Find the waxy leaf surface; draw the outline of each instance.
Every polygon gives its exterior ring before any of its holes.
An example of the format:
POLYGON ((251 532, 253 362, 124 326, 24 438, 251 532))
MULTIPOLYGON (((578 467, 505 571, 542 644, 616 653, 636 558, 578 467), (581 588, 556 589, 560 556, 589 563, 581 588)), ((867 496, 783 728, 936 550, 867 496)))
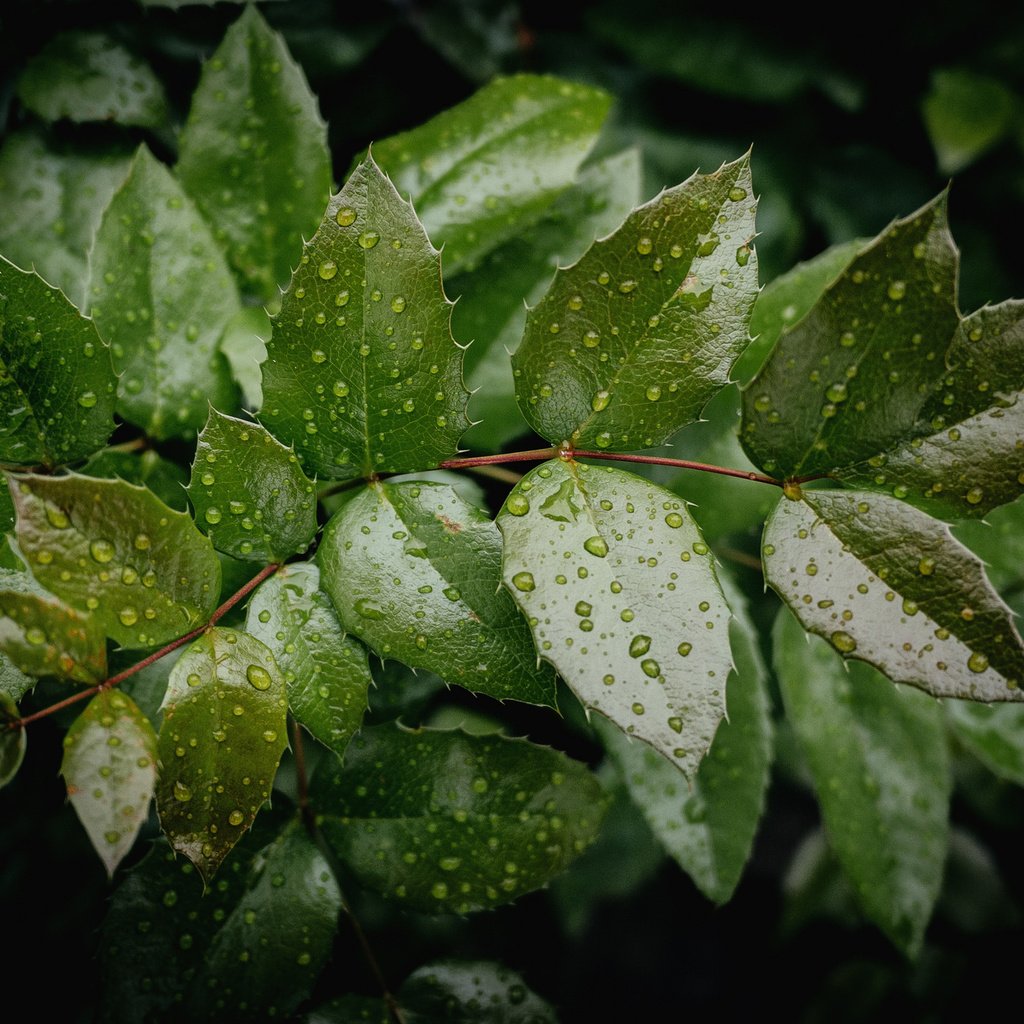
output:
POLYGON ((643 740, 693 778, 724 713, 726 679, 732 667, 728 630, 729 609, 717 580, 708 549, 682 498, 617 468, 555 460, 533 470, 511 491, 497 519, 504 541, 502 579, 529 621, 540 656, 552 663, 587 709, 599 711, 625 733, 643 740))
POLYGON ((440 285, 439 257, 413 211, 369 158, 357 167, 341 191, 331 199, 320 227, 306 247, 276 319, 264 369, 262 421, 281 439, 295 447, 307 472, 339 480, 382 472, 417 471, 452 456, 468 423, 465 412, 467 393, 462 382, 462 353, 450 335, 450 305, 440 285))

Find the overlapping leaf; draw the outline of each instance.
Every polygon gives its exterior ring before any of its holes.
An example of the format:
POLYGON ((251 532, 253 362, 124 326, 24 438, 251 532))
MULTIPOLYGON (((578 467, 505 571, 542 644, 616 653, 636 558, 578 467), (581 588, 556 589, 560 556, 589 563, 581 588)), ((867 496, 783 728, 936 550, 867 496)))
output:
POLYGON ((14 778, 23 760, 27 747, 27 735, 24 727, 12 727, 19 719, 17 706, 13 698, 5 691, 0 691, 0 788, 6 785, 14 778))
POLYGON ((1024 787, 1024 705, 989 705, 972 701, 946 701, 943 705, 948 720, 957 738, 997 776, 1024 787))
POLYGON ((513 359, 520 408, 535 431, 555 443, 568 439, 576 447, 625 451, 659 445, 683 425, 697 418, 704 405, 728 380, 731 367, 749 341, 747 322, 757 290, 757 262, 752 247, 755 206, 747 157, 707 175, 696 175, 634 211, 614 234, 595 243, 575 265, 558 273, 542 301, 530 311, 523 340, 513 359))
POLYGON ((184 511, 189 507, 185 489, 188 481, 187 470, 151 449, 142 451, 126 451, 111 447, 98 452, 79 470, 83 475, 104 479, 118 479, 149 488, 162 502, 177 511, 184 511))
POLYGON ((403 201, 370 158, 357 167, 342 190, 331 199, 319 230, 307 245, 276 320, 264 370, 262 419, 275 435, 296 448, 307 472, 340 480, 372 473, 421 470, 453 455, 468 423, 465 412, 467 394, 461 379, 462 354, 450 335, 450 305, 439 284, 439 258, 411 207, 403 201))
POLYGON ((497 519, 504 541, 502 573, 506 585, 528 619, 539 654, 553 664, 585 706, 606 716, 621 730, 646 742, 693 778, 725 711, 725 685, 732 664, 727 626, 729 610, 718 583, 707 546, 680 497, 642 479, 611 467, 594 467, 558 459, 535 469, 513 489, 497 519))
POLYGON ((342 624, 382 656, 439 674, 446 682, 494 697, 555 706, 555 678, 549 668, 540 666, 528 630, 511 598, 500 587, 501 538, 489 517, 445 484, 411 482, 377 482, 352 497, 326 526, 318 552, 323 587, 333 600, 342 624))

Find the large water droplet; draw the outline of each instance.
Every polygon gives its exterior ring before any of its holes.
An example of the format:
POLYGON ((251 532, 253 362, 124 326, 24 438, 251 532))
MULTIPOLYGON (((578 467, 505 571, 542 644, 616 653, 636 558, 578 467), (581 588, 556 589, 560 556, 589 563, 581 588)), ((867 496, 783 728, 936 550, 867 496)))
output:
POLYGON ((102 539, 94 540, 90 545, 90 553, 93 559, 97 562, 103 564, 110 562, 113 558, 115 554, 115 548, 109 541, 102 539))
POLYGON ((592 555, 602 558, 608 554, 608 546, 603 537, 595 535, 585 540, 583 546, 586 551, 592 555))
POLYGON ((523 571, 515 574, 512 578, 512 583, 515 588, 522 592, 532 592, 535 588, 535 581, 532 573, 523 571))
POLYGON ((258 690, 263 691, 268 690, 272 684, 272 680, 268 671, 261 666, 254 664, 249 666, 246 671, 246 676, 250 684, 258 690))

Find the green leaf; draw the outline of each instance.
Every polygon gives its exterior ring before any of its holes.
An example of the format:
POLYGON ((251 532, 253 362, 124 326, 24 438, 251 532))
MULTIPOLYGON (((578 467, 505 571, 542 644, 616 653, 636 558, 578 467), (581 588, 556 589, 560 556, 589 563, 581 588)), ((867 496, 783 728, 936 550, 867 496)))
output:
POLYGON ((88 272, 87 255, 103 211, 128 172, 131 156, 116 149, 98 152, 69 149, 54 149, 42 136, 28 132, 10 134, 0 151, 0 207, 5 211, 0 226, 0 252, 17 265, 34 268, 46 281, 61 289, 78 308, 85 309, 88 272))
POLYGON ((970 521, 959 524, 953 528, 954 535, 980 557, 986 565, 987 573, 994 586, 1002 592, 1010 588, 1021 590, 1024 583, 1024 495, 1013 503, 994 510, 982 521, 970 521))
POLYGON ((411 199, 432 242, 443 247, 446 274, 473 266, 481 257, 534 222, 572 182, 579 167, 596 140, 610 104, 610 97, 601 90, 548 76, 520 75, 495 79, 464 102, 412 130, 373 144, 372 155, 400 192, 411 199))
POLYGON ((510 493, 497 519, 504 541, 503 581, 528 619, 540 655, 551 662, 586 708, 598 711, 626 733, 643 740, 693 778, 724 713, 726 679, 732 666, 727 625, 729 610, 717 580, 707 546, 681 499, 660 487, 616 468, 555 460, 533 470, 510 493))
POLYGON ((27 734, 24 727, 12 727, 13 723, 18 722, 20 718, 15 700, 5 690, 0 690, 0 788, 7 785, 15 776, 23 760, 27 746, 27 734))
POLYGON ((799 625, 783 610, 773 632, 775 666, 787 712, 807 756, 830 841, 867 914, 910 958, 917 955, 941 885, 947 845, 950 772, 939 706, 925 695, 899 690, 868 666, 851 663, 844 672, 843 662, 827 644, 809 636, 803 644, 799 625))
POLYGON ((511 598, 500 588, 501 537, 486 513, 471 505, 447 485, 423 482, 377 482, 354 495, 327 524, 318 552, 323 587, 333 600, 342 625, 368 644, 381 658, 395 658, 410 666, 437 673, 449 683, 494 697, 556 707, 555 680, 549 669, 540 667, 528 630, 511 598))
POLYGON ((211 408, 207 422, 199 436, 188 492, 200 524, 216 548, 238 559, 265 563, 282 562, 294 554, 302 554, 310 545, 317 531, 315 487, 300 468, 297 456, 260 425, 228 416, 211 408))
POLYGON ((7 654, 0 651, 0 693, 18 703, 24 695, 33 689, 36 684, 36 680, 22 672, 7 654))
POLYGON ((707 897, 720 904, 729 901, 748 861, 765 800, 771 759, 772 733, 766 671, 758 646, 757 634, 738 588, 722 576, 734 615, 729 628, 736 665, 726 683, 728 715, 690 786, 677 768, 646 746, 632 743, 621 733, 605 725, 599 731, 630 792, 662 844, 707 897))
POLYGON ((140 829, 147 817, 156 782, 157 766, 156 734, 144 714, 127 695, 115 690, 102 690, 93 698, 65 735, 61 772, 66 780, 69 799, 110 876, 132 847, 140 829))
POLYGON ((18 84, 18 95, 25 106, 49 122, 66 118, 78 122, 105 121, 150 128, 162 128, 168 117, 167 99, 162 86, 150 67, 107 34, 96 32, 67 32, 52 38, 38 55, 30 61, 18 84))
POLYGON ((286 701, 284 680, 270 652, 256 637, 217 626, 204 634, 187 649, 172 670, 162 708, 164 717, 157 742, 161 768, 156 797, 161 826, 175 848, 195 864, 207 884, 235 843, 252 824, 261 805, 269 798, 272 781, 286 743, 286 701))
POLYGON ((747 156, 708 175, 696 175, 635 210, 614 234, 595 243, 574 266, 559 271, 542 301, 529 311, 523 342, 513 357, 519 405, 534 431, 556 443, 568 439, 574 446, 626 451, 661 444, 680 427, 697 418, 709 399, 728 382, 733 363, 749 342, 747 319, 757 293, 757 262, 752 247, 755 208, 747 156))
POLYGON ((168 506, 177 511, 186 511, 188 507, 186 492, 188 474, 185 469, 151 449, 138 452, 117 450, 109 447, 95 455, 79 470, 83 475, 103 479, 120 479, 133 484, 146 487, 168 506))
POLYGON ((439 258, 410 207, 370 159, 358 166, 342 190, 331 199, 319 230, 307 245, 276 320, 264 370, 262 419, 277 436, 295 446, 308 472, 339 479, 384 472, 418 471, 453 455, 468 423, 465 413, 466 393, 461 377, 462 354, 450 335, 450 305, 440 286, 439 258))
POLYGON ((212 234, 171 173, 142 146, 134 158, 127 180, 112 198, 99 225, 90 258, 90 313, 101 336, 111 344, 115 366, 119 373, 118 412, 157 439, 190 435, 202 426, 210 404, 223 408, 235 407, 237 395, 226 360, 217 347, 224 329, 240 308, 236 285, 212 234))
POLYGON ((22 271, 0 256, 0 422, 0 460, 10 463, 41 464, 52 467, 85 457, 105 445, 112 431, 116 381, 109 351, 92 326, 61 293, 32 272, 22 271))
POLYGON ((388 725, 365 730, 349 744, 344 766, 328 758, 311 783, 311 800, 328 841, 361 885, 410 909, 434 913, 466 913, 503 904, 540 887, 574 860, 596 837, 605 808, 600 786, 585 766, 552 749, 496 736, 472 736, 456 731, 407 730, 388 725))
POLYGON ((351 738, 360 728, 367 705, 369 687, 372 681, 366 649, 361 643, 345 634, 329 597, 320 587, 320 569, 312 563, 293 563, 280 569, 260 586, 249 603, 246 629, 270 649, 285 679, 289 707, 296 719, 320 741, 342 756, 351 738))
POLYGON ((243 287, 268 301, 276 297, 278 286, 288 281, 305 237, 314 231, 328 198, 332 182, 326 127, 301 68, 294 62, 281 35, 270 28, 255 6, 249 6, 227 32, 212 58, 205 64, 180 141, 180 158, 176 169, 183 186, 210 223, 243 287))
POLYGON ((986 579, 981 562, 953 538, 948 527, 892 497, 862 492, 805 491, 802 500, 782 500, 765 527, 763 550, 766 581, 780 594, 806 629, 829 640, 840 654, 869 662, 896 682, 913 684, 938 697, 956 697, 987 701, 1024 700, 1024 649, 1010 613, 986 579))
POLYGON ((262 379, 262 366, 267 357, 266 343, 272 335, 272 322, 264 309, 259 307, 247 307, 240 310, 227 325, 220 341, 220 348, 228 362, 234 379, 240 387, 246 408, 257 409, 263 404, 262 379))
POLYGON ((975 702, 950 700, 943 703, 947 719, 958 739, 997 776, 1024 787, 1024 707, 1017 705, 987 705, 975 702))
POLYGON ((61 477, 15 476, 12 491, 18 516, 17 531, 18 545, 38 581, 77 609, 88 610, 99 628, 125 648, 151 647, 178 637, 206 621, 216 605, 220 586, 219 565, 210 542, 197 530, 189 515, 171 510, 144 487, 72 474, 61 477))

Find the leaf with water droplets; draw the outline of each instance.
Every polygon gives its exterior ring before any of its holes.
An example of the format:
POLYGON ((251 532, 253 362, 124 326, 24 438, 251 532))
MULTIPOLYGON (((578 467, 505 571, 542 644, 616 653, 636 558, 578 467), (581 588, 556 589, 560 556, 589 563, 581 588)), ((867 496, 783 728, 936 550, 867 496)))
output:
POLYGON ((596 837, 606 805, 600 786, 584 765, 551 748, 497 736, 471 736, 459 731, 408 730, 390 724, 364 730, 350 743, 343 766, 333 759, 323 761, 311 785, 311 803, 319 810, 322 828, 330 844, 361 885, 408 908, 433 913, 467 913, 504 904, 540 887, 570 864, 596 837))
POLYGON ((108 349, 88 319, 82 317, 66 297, 32 272, 22 271, 0 256, 0 461, 18 464, 40 464, 51 467, 81 459, 105 445, 114 427, 113 416, 117 380, 108 349))
POLYGON ((220 567, 211 544, 196 528, 190 516, 167 507, 149 489, 118 480, 99 480, 75 474, 58 477, 27 475, 14 477, 12 490, 18 517, 16 529, 19 548, 38 581, 73 607, 88 612, 105 634, 127 648, 151 647, 176 638, 209 619, 220 594, 220 567))
POLYGON ((729 901, 750 855, 768 784, 772 745, 771 708, 766 688, 767 672, 759 650, 756 630, 748 615, 742 593, 726 576, 719 574, 735 617, 730 624, 730 636, 736 664, 726 683, 728 716, 716 733, 710 750, 690 786, 677 768, 645 745, 630 742, 622 733, 600 722, 600 734, 631 794, 662 844, 708 898, 720 904, 729 901))
POLYGON ((958 740, 965 746, 996 775, 1020 786, 1024 786, 1024 705, 988 705, 971 701, 948 700, 942 703, 949 723, 958 740))
POLYGON ((533 470, 511 491, 497 519, 504 546, 502 571, 505 584, 529 621, 540 656, 552 663, 586 708, 600 712, 627 734, 643 740, 693 778, 725 711, 725 683, 732 666, 727 624, 730 612, 718 583, 709 551, 682 498, 617 468, 555 460, 533 470))
POLYGON ((27 734, 24 727, 11 728, 12 724, 20 718, 15 700, 5 691, 0 690, 0 788, 8 784, 15 776, 23 760, 27 746, 27 734))
POLYGON ((411 199, 433 243, 443 246, 446 272, 472 267, 481 257, 537 220, 574 178, 578 168, 596 140, 610 105, 610 96, 601 90, 548 76, 522 75, 495 79, 464 102, 412 130, 373 144, 373 156, 401 193, 411 199))
POLYGON ((22 672, 7 654, 0 650, 0 693, 10 698, 16 703, 20 701, 24 695, 34 688, 36 680, 22 672))
POLYGON ((89 311, 101 336, 110 343, 119 378, 117 411, 156 439, 193 435, 205 422, 209 404, 225 409, 237 406, 237 394, 227 361, 217 346, 223 332, 240 307, 237 287, 209 228, 168 169, 142 145, 135 156, 127 180, 114 195, 101 220, 90 256, 89 311))
POLYGON ((351 738, 360 728, 367 705, 369 687, 372 681, 366 648, 356 639, 345 634, 329 597, 320 587, 320 569, 312 563, 292 563, 282 568, 260 586, 249 603, 246 629, 271 650, 285 680, 290 711, 319 741, 342 756, 351 738))
POLYGON ((369 157, 356 168, 342 190, 331 199, 320 228, 307 245, 276 319, 264 369, 262 422, 298 452, 307 471, 338 480, 384 472, 415 472, 452 456, 468 423, 465 411, 467 393, 462 382, 462 354, 450 333, 451 306, 440 286, 439 257, 413 211, 369 157))
POLYGON ((852 663, 845 666, 829 645, 812 636, 803 641, 801 628, 786 610, 781 611, 773 632, 774 661, 787 715, 796 732, 808 761, 830 841, 868 916, 909 956, 916 956, 940 889, 947 848, 951 779, 939 705, 926 695, 899 689, 867 665, 852 663))
POLYGON ((249 6, 229 29, 217 50, 204 66, 181 137, 177 176, 211 225, 243 287, 269 302, 277 296, 277 288, 288 280, 304 239, 314 231, 329 196, 332 179, 326 127, 301 67, 293 60, 281 35, 270 27, 255 6, 249 6))
POLYGON ((157 765, 156 735, 147 718, 126 694, 110 689, 98 692, 65 735, 61 772, 66 780, 69 799, 101 860, 110 876, 131 848, 147 816, 156 781, 157 765))
POLYGON ((106 33, 75 31, 53 37, 28 64, 18 83, 18 95, 24 105, 47 121, 66 119, 77 122, 107 122, 158 129, 163 127, 168 118, 168 105, 163 86, 149 66, 106 33))
POLYGON ((161 767, 156 796, 161 825, 175 849, 194 863, 208 884, 229 851, 254 821, 262 804, 269 798, 272 782, 287 741, 286 724, 287 701, 284 680, 269 650, 256 638, 231 629, 215 626, 190 645, 173 668, 161 709, 164 716, 157 741, 161 767))
POLYGON ((703 407, 728 381, 732 365, 749 342, 748 319, 757 291, 757 260, 752 247, 755 208, 747 156, 708 175, 695 175, 635 210, 614 234, 593 244, 576 264, 557 273, 544 298, 529 311, 523 341, 513 358, 519 406, 535 432, 556 443, 569 439, 575 447, 627 451, 659 445, 680 427, 698 418, 703 407))
POLYGON ((207 423, 199 437, 188 490, 197 521, 217 549, 237 559, 262 563, 281 562, 308 549, 317 531, 315 486, 304 474, 293 451, 280 443, 263 426, 222 414, 211 407, 207 423))
POLYGON ((79 471, 84 475, 101 479, 117 479, 148 488, 164 503, 177 511, 185 511, 189 508, 185 488, 188 481, 188 471, 177 463, 165 458, 154 450, 128 451, 107 448, 93 456, 79 471))
POLYGON ((528 630, 513 601, 500 586, 501 537, 486 513, 468 503, 448 485, 423 482, 377 482, 355 494, 327 524, 318 552, 323 587, 334 602, 341 624, 369 645, 379 655, 439 674, 447 682, 493 697, 556 707, 555 674, 540 666, 528 630))
POLYGON ((809 631, 827 639, 843 656, 867 661, 895 681, 915 685, 938 697, 956 697, 987 701, 1018 701, 1024 699, 1024 646, 1013 623, 1011 613, 988 582, 981 561, 952 537, 948 527, 895 498, 867 492, 806 490, 801 500, 782 500, 766 525, 762 547, 766 579, 809 631))

